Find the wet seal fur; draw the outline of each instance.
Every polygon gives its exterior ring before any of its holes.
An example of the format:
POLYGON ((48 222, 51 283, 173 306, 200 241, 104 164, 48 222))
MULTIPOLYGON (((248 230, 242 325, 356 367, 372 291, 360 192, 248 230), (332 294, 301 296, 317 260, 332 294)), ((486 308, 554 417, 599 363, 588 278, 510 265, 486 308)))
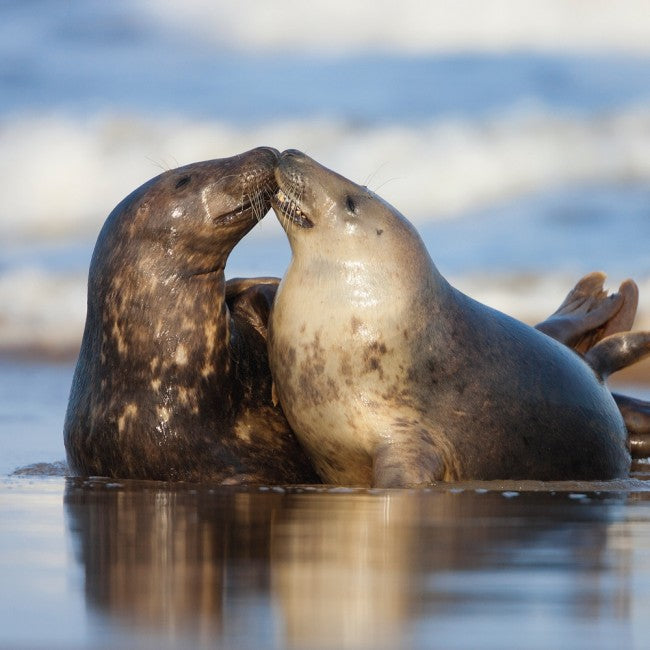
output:
POLYGON ((144 184, 121 202, 107 218, 95 248, 89 273, 87 319, 64 426, 64 438, 70 472, 75 475, 94 475, 127 478, 194 481, 208 480, 226 483, 298 483, 318 481, 316 475, 292 433, 280 409, 271 401, 271 381, 266 350, 266 322, 277 284, 275 279, 225 281, 224 268, 231 249, 269 209, 269 195, 275 190, 273 170, 279 152, 269 148, 258 148, 237 156, 193 164, 168 171, 144 184))
MULTIPOLYGON (((606 480, 628 476, 630 465, 627 434, 620 412, 602 380, 578 354, 535 329, 479 303, 453 288, 438 272, 414 227, 397 211, 372 192, 323 167, 297 150, 283 152, 275 172, 279 189, 271 204, 289 237, 292 259, 278 290, 269 323, 269 358, 277 393, 290 424, 326 483, 396 487, 466 479, 606 480)), ((638 356, 647 353, 648 341, 633 341, 638 356)), ((597 349, 613 337, 608 337, 589 351, 598 358, 597 349)))

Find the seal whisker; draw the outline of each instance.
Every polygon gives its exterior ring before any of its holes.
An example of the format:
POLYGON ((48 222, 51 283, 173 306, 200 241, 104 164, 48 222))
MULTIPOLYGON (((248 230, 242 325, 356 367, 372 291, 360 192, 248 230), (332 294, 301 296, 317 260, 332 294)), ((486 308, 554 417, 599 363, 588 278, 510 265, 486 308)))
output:
POLYGON ((145 159, 152 163, 155 167, 159 168, 161 171, 166 172, 171 170, 172 169, 168 164, 164 162, 160 162, 150 157, 146 156, 145 159))
POLYGON ((376 167, 374 171, 373 171, 367 176, 362 185, 367 187, 371 184, 375 177, 388 163, 387 160, 376 167))
POLYGON ((403 180, 403 177, 393 177, 387 179, 382 183, 375 188, 373 188, 373 192, 377 192, 382 188, 391 182, 398 180, 403 180))

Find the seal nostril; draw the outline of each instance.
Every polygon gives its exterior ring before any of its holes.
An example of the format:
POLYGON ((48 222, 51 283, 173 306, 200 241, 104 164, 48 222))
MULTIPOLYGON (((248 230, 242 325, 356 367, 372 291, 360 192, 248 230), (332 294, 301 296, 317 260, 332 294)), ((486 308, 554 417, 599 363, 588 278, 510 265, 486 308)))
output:
POLYGON ((264 147, 259 147, 259 150, 262 151, 266 152, 272 155, 274 159, 276 159, 277 160, 280 156, 280 152, 276 149, 272 147, 268 146, 262 146, 264 147))
POLYGON ((301 151, 294 149, 288 149, 284 151, 283 151, 281 155, 283 157, 293 157, 291 158, 303 157, 304 155, 301 151))
POLYGON ((189 183, 192 177, 188 175, 183 177, 178 180, 175 186, 176 190, 183 187, 189 183))
POLYGON ((346 199, 346 206, 347 210, 351 213, 356 213, 356 205, 354 201, 351 196, 347 196, 346 199))

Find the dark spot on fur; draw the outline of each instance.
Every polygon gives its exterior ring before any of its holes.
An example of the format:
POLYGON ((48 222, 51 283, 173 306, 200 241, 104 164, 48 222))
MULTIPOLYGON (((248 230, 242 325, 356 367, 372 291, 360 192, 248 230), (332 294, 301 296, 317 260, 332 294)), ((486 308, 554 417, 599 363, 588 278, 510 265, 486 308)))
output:
POLYGON ((376 229, 376 232, 379 237, 383 232, 383 229, 376 229))
POLYGON ((386 345, 382 342, 377 341, 373 341, 368 347, 371 352, 374 353, 384 355, 387 351, 386 345))
POLYGON ((298 383, 300 394, 300 400, 315 405, 330 401, 336 401, 339 397, 338 384, 330 378, 325 375, 326 353, 320 342, 320 333, 316 332, 312 341, 304 345, 304 354, 298 370, 298 383))
POLYGON ((328 378, 327 385, 328 383, 329 393, 333 400, 338 400, 339 398, 338 384, 331 378, 328 378))
POLYGON ((350 361, 349 355, 343 355, 339 365, 339 372, 342 376, 346 377, 350 377, 353 373, 353 369, 352 365, 350 361))
POLYGON ((355 317, 354 316, 351 320, 351 329, 353 334, 357 334, 362 326, 363 325, 362 321, 361 321, 355 317))
POLYGON ((367 346, 363 359, 365 366, 367 372, 377 371, 381 379, 385 378, 381 362, 381 356, 387 353, 386 345, 382 342, 375 340, 367 346))

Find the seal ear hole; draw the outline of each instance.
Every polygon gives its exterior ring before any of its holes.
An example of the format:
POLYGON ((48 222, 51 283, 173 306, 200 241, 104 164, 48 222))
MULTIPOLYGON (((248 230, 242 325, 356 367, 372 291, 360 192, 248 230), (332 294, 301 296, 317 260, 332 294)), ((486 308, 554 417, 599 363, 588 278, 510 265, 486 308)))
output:
POLYGON ((179 189, 183 187, 189 183, 191 179, 191 175, 187 175, 180 178, 176 183, 175 188, 179 189))
POLYGON ((356 205, 354 201, 350 195, 349 194, 346 198, 346 207, 348 211, 352 213, 356 213, 356 205))

